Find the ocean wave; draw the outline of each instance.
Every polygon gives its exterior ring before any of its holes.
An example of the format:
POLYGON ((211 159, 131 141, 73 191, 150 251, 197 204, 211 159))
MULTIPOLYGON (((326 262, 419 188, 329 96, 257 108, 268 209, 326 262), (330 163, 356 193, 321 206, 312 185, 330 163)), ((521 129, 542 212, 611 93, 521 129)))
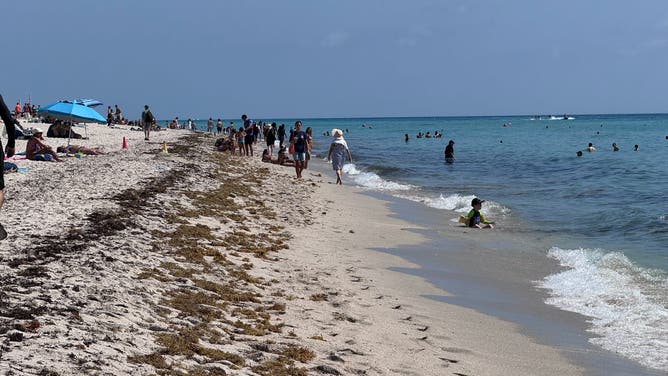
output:
MULTIPOLYGON (((449 210, 461 213, 468 213, 471 209, 471 202, 475 195, 466 195, 454 194, 446 196, 441 194, 437 197, 429 197, 417 195, 396 195, 398 197, 425 204, 427 206, 438 209, 449 210)), ((498 215, 504 215, 508 213, 509 209, 493 201, 485 201, 485 202, 481 211, 483 215, 490 217, 494 217, 498 215)))
POLYGON ((592 338, 591 342, 611 351, 619 353, 652 368, 668 371, 668 293, 668 276, 662 271, 638 267, 621 252, 608 252, 598 249, 574 249, 566 250, 555 247, 548 252, 548 256, 557 260, 567 269, 559 273, 546 277, 539 285, 551 292, 547 303, 569 311, 577 312, 590 318, 591 326, 590 331, 599 336, 592 338))
POLYGON ((345 164, 343 167, 343 172, 351 177, 355 183, 363 187, 383 191, 403 191, 415 188, 414 186, 395 182, 383 179, 378 175, 372 172, 366 172, 358 170, 354 164, 345 164))

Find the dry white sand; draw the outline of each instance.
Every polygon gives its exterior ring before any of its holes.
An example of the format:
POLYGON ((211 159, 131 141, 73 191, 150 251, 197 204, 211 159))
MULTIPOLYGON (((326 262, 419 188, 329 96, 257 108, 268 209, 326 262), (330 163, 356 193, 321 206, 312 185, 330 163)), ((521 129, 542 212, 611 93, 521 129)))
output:
MULTIPOLYGON (((533 342, 512 324, 466 309, 423 298, 423 294, 447 294, 417 277, 390 271, 389 266, 412 267, 407 261, 368 248, 414 244, 423 240, 400 221, 393 218, 383 202, 357 193, 354 188, 329 184, 333 177, 307 172, 303 181, 293 180, 293 169, 211 151, 214 138, 175 129, 151 134, 151 142, 143 141, 143 133, 94 125, 88 127, 89 140, 73 140, 75 144, 106 149, 111 154, 68 159, 63 163, 16 160, 17 165, 29 171, 7 174, 2 221, 10 236, 0 246, 0 373, 5 374, 226 374, 299 375, 303 374, 414 375, 573 375, 581 373, 554 349, 533 342), (170 154, 160 153, 162 142, 167 142, 170 154), (129 150, 121 150, 122 137, 128 140, 129 150)), ((46 139, 54 148, 68 140, 46 139)), ((24 150, 25 142, 17 141, 17 151, 24 150)))

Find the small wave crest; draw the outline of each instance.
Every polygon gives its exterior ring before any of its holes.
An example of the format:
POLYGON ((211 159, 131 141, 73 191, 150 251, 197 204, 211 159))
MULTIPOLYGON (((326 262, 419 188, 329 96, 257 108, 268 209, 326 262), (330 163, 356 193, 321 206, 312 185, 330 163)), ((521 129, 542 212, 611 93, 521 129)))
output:
POLYGON ((599 336, 591 339, 592 342, 608 350, 619 353, 652 368, 668 371, 668 295, 666 291, 668 284, 668 277, 661 271, 639 267, 620 252, 608 252, 598 249, 576 249, 566 250, 555 247, 548 252, 548 256, 558 260, 567 270, 546 277, 539 285, 551 292, 547 303, 565 310, 576 312, 589 317, 592 325, 590 331, 599 336))
POLYGON ((378 175, 372 172, 366 172, 358 170, 355 164, 345 164, 343 167, 343 172, 348 175, 351 176, 355 183, 363 187, 384 191, 406 191, 414 188, 414 186, 386 180, 382 178, 378 175))
MULTIPOLYGON (((477 196, 471 195, 466 195, 454 194, 446 196, 441 194, 437 197, 427 197, 416 195, 398 195, 398 197, 421 203, 433 208, 454 211, 460 213, 468 213, 471 209, 471 200, 477 196)), ((483 215, 493 217, 497 215, 504 215, 508 213, 509 209, 493 201, 486 201, 481 211, 483 215)))

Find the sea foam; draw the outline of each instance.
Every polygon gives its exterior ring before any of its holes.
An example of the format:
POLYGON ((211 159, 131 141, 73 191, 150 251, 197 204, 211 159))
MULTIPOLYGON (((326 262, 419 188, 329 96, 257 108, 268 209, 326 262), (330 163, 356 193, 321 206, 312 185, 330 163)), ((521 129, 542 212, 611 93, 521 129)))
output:
POLYGON ((351 177, 355 183, 363 187, 383 191, 406 191, 414 188, 414 186, 395 182, 383 179, 378 175, 372 172, 367 172, 358 170, 355 164, 344 164, 342 171, 351 177))
POLYGON ((646 366, 662 370, 668 372, 668 293, 667 295, 668 277, 662 271, 638 267, 621 252, 608 252, 598 249, 573 249, 567 250, 554 247, 548 252, 549 256, 559 261, 567 269, 559 273, 546 277, 539 285, 549 291, 550 295, 546 302, 562 309, 579 313, 590 318, 591 327, 590 331, 598 336, 590 341, 610 351, 616 352, 635 360, 646 366))
MULTIPOLYGON (((397 197, 413 201, 422 203, 427 206, 438 209, 449 210, 461 213, 468 213, 471 209, 471 202, 475 195, 462 195, 457 193, 445 196, 442 194, 437 197, 428 197, 417 194, 410 195, 406 194, 397 194, 397 197)), ((481 211, 484 216, 497 216, 509 213, 509 209, 493 201, 486 201, 481 211)))

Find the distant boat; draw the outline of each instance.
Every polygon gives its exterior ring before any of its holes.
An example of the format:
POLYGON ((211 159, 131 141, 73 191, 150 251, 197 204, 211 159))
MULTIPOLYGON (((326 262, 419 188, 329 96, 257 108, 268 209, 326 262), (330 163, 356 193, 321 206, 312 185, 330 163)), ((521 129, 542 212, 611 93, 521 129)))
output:
POLYGON ((561 116, 558 116, 560 117, 554 116, 550 116, 549 120, 574 120, 575 118, 571 116, 565 115, 561 116))

